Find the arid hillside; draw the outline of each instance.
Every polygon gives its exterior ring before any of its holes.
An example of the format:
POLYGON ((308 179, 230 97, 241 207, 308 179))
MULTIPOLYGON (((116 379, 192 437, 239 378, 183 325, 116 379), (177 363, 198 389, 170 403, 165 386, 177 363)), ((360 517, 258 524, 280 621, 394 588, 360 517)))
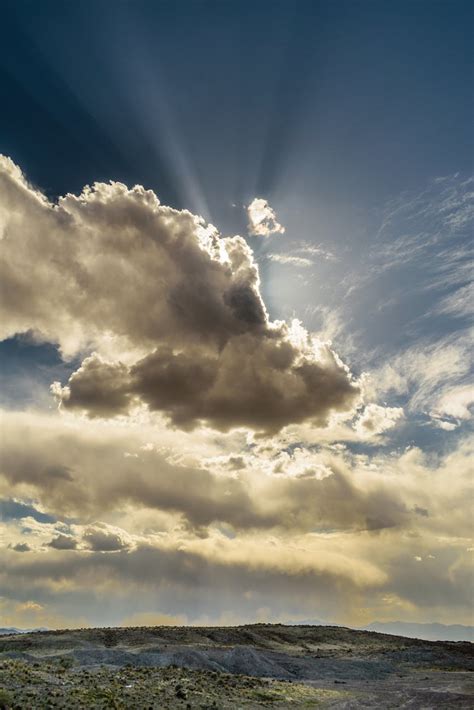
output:
POLYGON ((66 630, 7 635, 0 639, 0 707, 23 708, 222 708, 374 708, 472 708, 474 703, 474 647, 468 643, 431 642, 336 627, 257 624, 237 627, 151 627, 66 630))

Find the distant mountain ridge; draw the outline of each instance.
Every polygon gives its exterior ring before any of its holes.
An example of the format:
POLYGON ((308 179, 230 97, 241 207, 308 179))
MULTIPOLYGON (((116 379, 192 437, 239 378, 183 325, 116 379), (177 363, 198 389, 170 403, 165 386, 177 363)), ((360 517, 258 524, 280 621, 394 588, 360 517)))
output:
MULTIPOLYGON (((466 641, 474 643, 474 626, 463 625, 459 624, 447 625, 439 623, 423 623, 396 621, 392 622, 383 622, 375 621, 363 627, 349 627, 358 630, 369 631, 430 641, 466 641)), ((306 619, 293 622, 287 622, 297 625, 334 626, 341 626, 341 624, 317 619, 306 619)))
POLYGON ((434 641, 465 641, 474 642, 474 627, 460 624, 448 625, 437 623, 388 622, 387 622, 381 622, 375 621, 364 627, 365 630, 373 631, 408 637, 434 641))
MULTIPOLYGON (((466 641, 474 643, 474 626, 463 625, 459 624, 447 625, 439 623, 421 623, 397 621, 393 622, 383 622, 375 621, 363 627, 352 627, 356 630, 369 631, 430 641, 466 641)), ((324 626, 345 628, 338 624, 324 621, 317 619, 306 619, 287 623, 299 626, 324 626)), ((0 635, 32 633, 42 631, 49 631, 44 627, 22 629, 14 627, 0 628, 0 635)))
POLYGON ((22 629, 14 627, 5 627, 0 629, 0 635, 17 634, 30 633, 40 631, 47 631, 48 629, 44 627, 33 628, 29 629, 22 629))

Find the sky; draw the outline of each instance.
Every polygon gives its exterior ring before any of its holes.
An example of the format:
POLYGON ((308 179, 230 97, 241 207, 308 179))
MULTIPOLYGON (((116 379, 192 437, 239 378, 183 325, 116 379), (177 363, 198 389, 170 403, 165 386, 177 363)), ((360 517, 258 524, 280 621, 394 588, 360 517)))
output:
POLYGON ((0 626, 36 627, 320 621, 360 626, 373 622, 472 624, 472 406, 472 246, 474 206, 471 3, 460 0, 277 2, 102 0, 78 2, 3 0, 0 33, 0 503, 0 626))

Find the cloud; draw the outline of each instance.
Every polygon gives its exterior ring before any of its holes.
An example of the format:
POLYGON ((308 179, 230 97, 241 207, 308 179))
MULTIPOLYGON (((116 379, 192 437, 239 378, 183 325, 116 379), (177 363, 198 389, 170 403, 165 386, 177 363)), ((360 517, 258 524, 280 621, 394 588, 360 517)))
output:
POLYGON ((61 550, 75 550, 77 547, 77 542, 75 538, 69 535, 59 534, 48 543, 48 546, 54 549, 61 550))
POLYGON ((336 261, 339 259, 332 252, 322 246, 306 242, 301 242, 299 247, 295 250, 299 253, 308 254, 313 257, 317 257, 322 258, 328 261, 336 261))
POLYGON ((473 314, 474 294, 474 283, 469 283, 455 289, 448 295, 441 299, 435 309, 435 313, 440 314, 446 314, 458 318, 467 318, 471 319, 473 314))
POLYGON ((19 553, 28 552, 32 550, 32 548, 26 543, 18 543, 14 545, 13 544, 12 549, 16 552, 21 552, 19 553))
POLYGON ((312 420, 323 425, 333 411, 348 411, 359 397, 358 384, 333 350, 298 326, 298 338, 294 338, 295 328, 280 321, 270 321, 260 294, 258 269, 249 246, 240 236, 222 238, 213 226, 184 210, 178 211, 162 205, 154 193, 139 186, 129 189, 120 183, 100 184, 85 188, 79 196, 68 194, 53 205, 43 195, 29 186, 17 167, 7 159, 0 160, 0 199, 4 225, 1 274, 6 296, 2 301, 3 338, 28 329, 38 337, 59 344, 65 356, 90 352, 65 386, 54 384, 53 391, 65 409, 85 411, 91 417, 108 417, 129 414, 137 405, 165 413, 176 427, 191 428, 204 422, 223 431, 239 425, 270 433, 296 421, 312 420))
POLYGON ((352 454, 345 447, 286 446, 279 436, 242 445, 237 436, 174 432, 140 423, 94 422, 56 414, 8 413, 2 417, 3 444, 0 471, 0 490, 10 490, 16 497, 27 496, 57 520, 74 519, 74 524, 35 522, 28 517, 28 545, 38 553, 21 555, 13 551, 25 520, 16 518, 2 525, 2 538, 6 543, 0 550, 0 582, 3 596, 21 601, 33 600, 70 618, 69 626, 86 616, 88 623, 119 623, 123 617, 141 613, 180 614, 185 607, 190 622, 205 616, 213 621, 232 611, 235 623, 256 618, 260 606, 268 606, 271 617, 305 611, 354 624, 364 608, 370 616, 383 607, 381 598, 390 595, 419 618, 435 614, 441 618, 456 606, 461 620, 471 612, 465 589, 472 524, 472 495, 471 448, 466 441, 452 452, 434 459, 415 448, 399 453, 352 454), (426 590, 426 582, 411 565, 415 555, 432 560, 429 581, 438 591, 426 590), (69 478, 43 479, 39 472, 53 465, 70 470, 69 478))
POLYGON ((123 531, 110 530, 110 527, 96 522, 95 526, 90 526, 84 531, 82 539, 92 551, 109 552, 128 549, 130 543, 124 538, 123 531))
POLYGON ((439 426, 448 430, 456 429, 463 421, 471 420, 472 414, 471 410, 474 405, 474 387, 468 385, 464 386, 454 387, 445 391, 443 395, 439 398, 430 414, 439 426))
POLYGON ((407 409, 413 412, 434 413, 441 412, 446 405, 450 409, 448 402, 452 399, 452 407, 457 408, 454 397, 460 397, 459 410, 463 415, 461 419, 467 418, 465 408, 462 402, 468 396, 469 388, 464 383, 470 379, 472 334, 469 330, 439 338, 434 342, 421 340, 410 348, 393 356, 379 368, 370 373, 370 378, 364 381, 364 392, 367 397, 376 398, 390 393, 405 396, 407 401, 407 409))
POLYGON ((86 409, 91 416, 102 417, 114 416, 128 413, 132 402, 131 382, 128 367, 120 362, 106 362, 99 355, 95 354, 84 359, 80 368, 71 375, 67 387, 62 388, 59 382, 54 382, 51 387, 52 393, 64 404, 70 409, 86 409))
MULTIPOLYGON (((152 611, 169 616, 186 612, 187 620, 195 623, 204 616, 213 623, 232 611, 235 623, 257 618, 259 607, 266 606, 272 619, 288 614, 320 611, 322 617, 353 623, 382 609, 384 615, 393 611, 386 604, 386 596, 396 601, 396 607, 426 620, 433 612, 440 618, 454 608, 460 619, 468 619, 471 608, 469 589, 469 555, 462 551, 463 541, 455 538, 447 544, 424 528, 422 536, 415 530, 404 536, 393 528, 377 534, 337 535, 319 534, 284 537, 243 535, 232 541, 216 531, 201 539, 185 532, 162 534, 150 544, 109 552, 78 551, 71 554, 54 550, 47 556, 21 556, 0 549, 0 581, 5 598, 34 599, 44 607, 53 606, 59 611, 65 610, 76 625, 86 609, 89 623, 120 623, 114 614, 133 615, 152 611), (414 556, 430 559, 429 569, 418 569, 414 556)), ((423 527, 430 519, 418 517, 423 527)))
POLYGON ((474 387, 470 386, 455 388, 444 394, 438 402, 437 411, 443 414, 462 420, 470 419, 472 415, 470 409, 474 403, 474 387))
POLYGON ((64 388, 55 383, 53 391, 65 409, 85 411, 89 416, 110 416, 130 413, 134 405, 146 404, 150 410, 164 412, 175 426, 187 429, 206 423, 222 431, 241 426, 268 433, 274 432, 289 424, 310 420, 322 427, 333 411, 347 411, 359 398, 359 389, 348 370, 327 344, 314 341, 304 332, 305 342, 295 342, 286 324, 280 324, 259 335, 249 333, 230 339, 220 352, 196 349, 176 353, 164 345, 130 367, 123 364, 106 362, 96 354, 86 359, 64 388))
POLYGON ((332 253, 318 245, 309 244, 305 242, 301 242, 299 246, 291 252, 287 253, 270 253, 266 255, 268 259, 277 263, 284 265, 307 268, 313 265, 315 257, 321 259, 332 261, 337 261, 337 258, 332 253))
POLYGON ((366 405, 363 411, 354 424, 355 430, 364 437, 374 436, 382 433, 394 427, 404 416, 403 408, 397 407, 385 407, 373 403, 366 405))
MULTIPOLYGON (((0 502, 0 611, 7 619, 33 619, 48 626, 118 623, 126 619, 180 618, 184 607, 187 621, 254 620, 265 612, 270 619, 312 617, 355 623, 392 613, 464 620, 470 615, 468 549, 472 548, 472 449, 460 431, 452 439, 451 449, 427 456, 418 447, 388 449, 386 433, 406 416, 423 412, 442 428, 454 428, 471 416, 467 382, 470 360, 468 335, 422 340, 400 354, 379 353, 383 364, 367 379, 356 380, 326 340, 340 331, 333 306, 326 311, 326 334, 316 338, 297 322, 271 321, 261 296, 258 269, 249 245, 241 237, 224 237, 194 214, 162 206, 153 192, 116 183, 99 184, 52 204, 27 182, 16 165, 4 158, 0 172, 1 265, 1 338, 28 331, 34 339, 58 344, 65 359, 75 358, 70 380, 52 386, 61 410, 49 413, 1 411, 0 502), (405 407, 375 404, 389 399, 405 407)), ((309 260, 324 256, 319 247, 305 245, 286 256, 309 260)), ((456 231, 462 222, 445 203, 448 229, 456 231)), ((414 230, 405 246, 417 260, 414 230)))
MULTIPOLYGON (((434 180, 419 194, 403 194, 388 204, 384 211, 383 221, 377 233, 377 240, 383 243, 382 251, 375 254, 376 259, 383 255, 386 269, 424 257, 435 245, 439 250, 449 240, 451 244, 451 252, 448 256, 448 269, 453 265, 452 259, 457 260, 457 250, 453 250, 453 239, 459 234, 465 237, 465 231, 474 219, 474 193, 472 189, 474 178, 463 180, 457 174, 441 180, 434 180), (401 221, 404 226, 404 233, 395 237, 401 221)), ((436 264, 437 268, 445 269, 446 264, 436 264)))
POLYGON ((304 267, 310 267, 313 263, 311 259, 305 257, 301 257, 290 254, 275 253, 271 253, 266 257, 272 261, 285 265, 304 267))
MULTIPOLYGON (((236 531, 310 532, 319 529, 347 531, 405 528, 419 522, 419 510, 432 510, 433 502, 427 499, 423 488, 411 484, 404 489, 398 473, 391 475, 395 463, 384 459, 370 467, 353 460, 347 451, 330 449, 317 452, 294 445, 289 451, 283 443, 273 449, 264 443, 249 448, 229 470, 229 463, 236 457, 207 455, 191 463, 176 457, 176 452, 142 448, 151 435, 138 422, 135 428, 111 425, 98 430, 93 423, 83 422, 79 428, 60 418, 25 414, 7 417, 2 425, 5 441, 2 452, 1 472, 8 488, 18 494, 27 491, 52 513, 51 519, 75 518, 88 526, 83 540, 94 549, 111 544, 117 549, 132 544, 119 528, 103 527, 90 521, 117 512, 148 510, 170 515, 169 526, 181 526, 201 532, 212 526, 226 524, 236 531), (60 466, 75 467, 72 480, 57 479, 54 486, 38 474, 52 459, 60 466), (27 430, 29 434, 28 455, 20 456, 27 430), (124 452, 136 452, 137 456, 125 457, 124 452)), ((183 435, 177 449, 182 451, 192 444, 192 435, 183 435)), ((418 462, 413 453, 402 464, 411 471, 418 462)), ((65 535, 61 535, 52 547, 63 545, 65 535)), ((162 435, 158 429, 153 435, 158 443, 162 435)), ((421 481, 421 475, 418 471, 415 479, 421 481)), ((433 490, 435 477, 431 474, 433 490)), ((75 538, 81 534, 77 528, 75 538)))
POLYGON ((31 612, 37 612, 42 610, 43 609, 42 605, 34 601, 28 601, 18 606, 19 610, 31 612))
POLYGON ((220 238, 215 229, 187 211, 178 211, 162 205, 154 193, 138 185, 130 190, 120 183, 100 184, 85 188, 79 196, 68 194, 53 205, 42 194, 28 186, 20 170, 4 157, 0 163, 0 196, 4 227, 2 243, 2 337, 32 330, 45 339, 58 343, 66 355, 75 354, 92 344, 102 351, 146 352, 161 340, 175 347, 183 347, 199 339, 218 348, 232 335, 260 328, 267 320, 258 289, 258 272, 249 247, 241 237, 220 238))
POLYGON ((247 209, 249 224, 248 222, 249 233, 253 235, 267 237, 275 233, 284 234, 285 228, 277 221, 275 212, 270 206, 266 200, 261 198, 254 198, 252 202, 248 205, 247 209))
POLYGON ((267 553, 266 560, 255 544, 245 545, 233 558, 213 553, 210 545, 207 551, 195 549, 184 542, 180 547, 166 543, 159 547, 144 546, 131 551, 75 553, 73 557, 67 553, 54 551, 49 558, 26 561, 24 556, 8 557, 0 550, 0 580, 6 600, 19 589, 29 590, 24 603, 18 611, 27 611, 24 605, 32 598, 43 609, 53 606, 59 611, 65 610, 76 626, 85 609, 92 624, 118 624, 126 615, 130 618, 149 618, 150 610, 155 610, 154 618, 160 615, 182 618, 182 609, 186 609, 187 620, 194 623, 204 616, 213 621, 225 614, 233 613, 236 620, 252 618, 258 608, 268 604, 269 597, 278 590, 275 614, 279 616, 285 608, 292 612, 313 609, 317 603, 321 609, 336 610, 341 604, 350 605, 364 591, 380 587, 385 581, 384 575, 368 561, 354 564, 346 554, 334 555, 332 564, 324 554, 314 555, 310 564, 294 549, 292 555, 280 555, 270 543, 262 549, 267 553), (252 551, 257 558, 252 563, 252 551), (120 604, 114 603, 120 597, 120 604))
MULTIPOLYGON (((353 362, 364 361, 364 369, 368 369, 369 361, 382 363, 386 371, 390 368, 399 369, 403 379, 412 381, 403 394, 411 394, 420 378, 425 399, 427 380, 425 373, 434 374, 434 367, 444 366, 450 381, 454 379, 460 352, 470 350, 469 316, 472 311, 472 245, 469 239, 474 220, 473 179, 465 180, 458 174, 445 179, 428 182, 420 192, 403 194, 382 209, 382 225, 371 239, 355 239, 348 253, 338 252, 345 262, 344 272, 324 285, 324 298, 332 310, 340 301, 344 320, 359 341, 360 354, 351 352, 353 362), (402 368, 397 367, 402 357, 405 361, 402 368), (452 371, 448 370, 452 359, 452 371)), ((434 402, 424 402, 423 409, 430 409, 434 402)), ((420 411, 421 399, 416 399, 416 410, 420 411)), ((440 376, 439 385, 444 389, 445 384, 440 376)), ((433 391, 434 400, 440 392, 433 391)))

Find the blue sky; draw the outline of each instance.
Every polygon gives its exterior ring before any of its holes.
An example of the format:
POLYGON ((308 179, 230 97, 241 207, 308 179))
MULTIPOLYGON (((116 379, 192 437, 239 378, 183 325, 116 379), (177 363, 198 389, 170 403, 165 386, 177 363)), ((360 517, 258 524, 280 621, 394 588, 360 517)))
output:
MULTIPOLYGON (((25 169, 27 176, 53 198, 100 179, 139 183, 155 190, 165 204, 190 209, 210 220, 225 234, 245 231, 245 206, 256 194, 271 200, 287 229, 279 249, 296 248, 301 241, 320 246, 330 254, 338 252, 305 278, 304 305, 339 304, 344 295, 337 287, 342 275, 353 279, 368 257, 376 263, 380 238, 376 238, 392 201, 442 197, 444 185, 434 181, 457 174, 459 187, 472 171, 471 3, 7 2, 2 38, 2 91, 9 97, 0 116, 1 149, 25 169)), ((286 286, 281 300, 264 280, 263 288, 275 317, 301 311, 301 277, 279 268, 275 278, 286 286)), ((387 285, 387 273, 382 278, 385 301, 393 300, 390 318, 377 318, 375 339, 394 337, 394 321, 405 329, 402 299, 387 285)), ((408 229, 416 237, 416 207, 394 216, 381 235, 386 242, 408 229)), ((363 313, 354 314, 358 322, 367 312, 363 297, 371 298, 380 284, 359 295, 363 313)), ((418 214, 418 228, 438 229, 434 213, 428 223, 418 214)), ((469 242, 471 223, 466 222, 457 242, 469 242)), ((411 308, 423 310, 422 295, 413 293, 411 308)), ((405 276, 412 283, 420 277, 416 263, 405 276)), ((422 271, 426 267, 426 253, 421 255, 422 271)), ((260 267, 271 270, 264 257, 260 267)))
MULTIPOLYGON (((223 563, 199 539, 238 540, 249 556, 269 528, 282 545, 280 595, 249 576, 249 589, 219 608, 219 620, 270 618, 294 618, 284 557, 308 534, 313 555, 322 549, 335 579, 320 578, 323 599, 339 573, 339 536, 348 535, 364 570, 366 622, 376 618, 465 623, 471 613, 459 587, 468 576, 466 516, 445 529, 448 493, 443 482, 433 486, 431 502, 422 500, 429 471, 445 482, 453 465, 464 472, 472 426, 472 233, 474 211, 471 2, 304 2, 106 1, 72 3, 4 1, 0 37, 0 151, 24 172, 22 178, 5 162, 2 204, 8 267, 3 295, 6 329, 0 347, 0 377, 6 450, 3 472, 5 510, 38 510, 27 532, 44 555, 73 570, 72 558, 94 566, 95 556, 134 556, 147 544, 153 552, 170 555, 184 534, 188 552, 216 565, 223 563), (270 327, 257 351, 263 353, 272 338, 308 359, 306 336, 332 343, 337 359, 322 351, 325 391, 278 413, 267 390, 268 411, 254 400, 249 408, 235 392, 233 403, 195 401, 183 383, 168 385, 178 371, 166 369, 166 380, 155 379, 168 347, 179 370, 194 358, 194 380, 207 377, 214 350, 199 361, 210 337, 221 344, 241 331, 234 318, 246 320, 249 339, 264 322, 270 327), (234 314, 224 327, 217 300, 225 275, 180 252, 151 268, 153 256, 138 246, 123 260, 107 251, 114 240, 138 227, 148 235, 150 198, 136 192, 137 211, 118 217, 92 215, 93 197, 68 198, 61 209, 52 207, 62 195, 79 195, 86 185, 111 181, 152 190, 163 204, 201 216, 225 238, 238 234, 247 242, 245 278, 233 263, 232 287, 222 297, 234 314), (175 464, 209 472, 210 500, 223 513, 211 518, 191 485, 189 501, 159 490, 175 503, 144 505, 133 521, 125 491, 134 477, 153 480, 152 450, 165 468, 175 464), (292 518, 298 491, 267 482, 270 463, 292 481, 312 470, 334 516, 315 510, 296 526, 275 522, 259 496, 266 494, 283 521, 292 518), (366 509, 363 528, 357 494, 347 524, 322 471, 351 480, 368 507, 377 482, 386 532, 376 569, 371 567, 375 513, 366 509), (117 510, 100 513, 88 499, 93 456, 104 466, 117 466, 124 481, 114 490, 106 474, 97 496, 116 496, 117 510), (233 470, 243 491, 231 490, 257 507, 243 522, 221 496, 218 480, 223 470, 233 470), (282 228, 262 236, 251 232, 248 207, 256 197, 263 199, 282 228), (434 565, 433 584, 440 594, 426 611, 414 591, 422 563, 434 565), (190 311, 182 323, 157 310, 160 297, 190 311), (423 549, 396 560, 395 549, 408 543, 410 529, 423 549), (307 335, 282 329, 270 337, 275 321, 299 320, 307 335), (118 431, 127 431, 126 469, 117 452, 118 431), (29 455, 43 462, 32 478, 21 472, 29 455), (50 542, 65 531, 78 542, 61 550, 50 542), (388 494, 399 472, 406 501, 388 494), (411 529, 400 510, 423 510, 411 529), (328 419, 321 401, 338 414, 348 410, 346 419, 328 419), (460 581, 442 575, 448 558, 460 581), (317 531, 332 531, 334 539, 312 540, 317 531), (71 450, 76 453, 80 485, 76 486, 71 450), (15 448, 27 430, 27 453, 15 448), (246 474, 249 466, 262 471, 262 480, 246 474), (338 357, 350 368, 351 376, 341 375, 338 357), (216 311, 201 312, 201 297, 216 311), (212 332, 212 318, 226 334, 212 332), (136 456, 144 457, 143 471, 137 469, 136 456), (138 397, 142 411, 129 410, 138 397), (46 212, 35 213, 38 200, 46 212)), ((30 625, 28 600, 42 607, 40 626, 87 618, 88 601, 78 611, 38 587, 38 599, 14 601, 17 552, 25 534, 15 517, 4 529, 13 572, 0 589, 11 623, 30 625)), ((108 621, 118 623, 138 613, 179 616, 183 609, 166 596, 154 601, 144 578, 140 609, 132 612, 132 595, 108 621)), ((309 602, 302 616, 333 619, 339 614, 328 600, 309 602)), ((96 194, 104 209, 122 209, 129 197, 116 188, 96 194)), ((213 617, 204 601, 186 621, 213 617)), ((185 600, 189 592, 175 565, 173 580, 185 600)), ((467 486, 462 472, 454 490, 465 500, 467 486)), ((341 621, 362 621, 357 611, 347 610, 341 621)), ((102 618, 101 600, 96 598, 91 620, 102 618)), ((264 381, 266 363, 254 365, 264 381)), ((301 595, 310 581, 301 577, 301 595)))
POLYGON ((341 209, 370 210, 406 190, 417 190, 432 178, 472 170, 469 152, 472 118, 470 29, 473 11, 470 2, 334 2, 330 3, 132 2, 61 3, 5 2, 2 35, 2 81, 10 99, 2 112, 2 146, 50 195, 58 195, 100 178, 143 183, 158 191, 166 203, 197 210, 200 194, 207 205, 210 219, 228 229, 236 229, 228 203, 248 202, 256 193, 271 198, 290 191, 300 195, 308 207, 308 197, 328 204, 326 219, 341 220, 341 209))

